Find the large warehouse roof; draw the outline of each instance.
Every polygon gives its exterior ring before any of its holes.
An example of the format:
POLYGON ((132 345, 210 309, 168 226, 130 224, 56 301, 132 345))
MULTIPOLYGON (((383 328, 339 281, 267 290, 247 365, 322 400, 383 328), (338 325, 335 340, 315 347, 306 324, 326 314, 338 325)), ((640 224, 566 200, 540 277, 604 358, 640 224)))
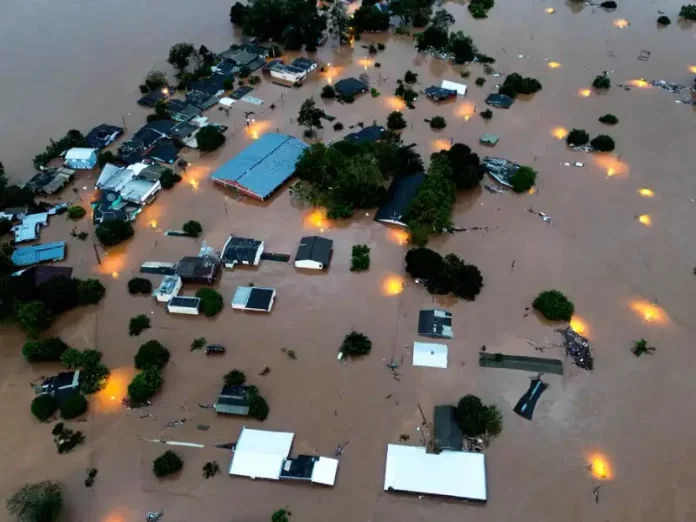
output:
POLYGON ((262 136, 215 172, 212 175, 213 180, 228 185, 234 186, 261 199, 265 199, 269 196, 288 179, 292 176, 297 161, 303 150, 309 146, 295 137, 281 134, 269 133, 262 136))

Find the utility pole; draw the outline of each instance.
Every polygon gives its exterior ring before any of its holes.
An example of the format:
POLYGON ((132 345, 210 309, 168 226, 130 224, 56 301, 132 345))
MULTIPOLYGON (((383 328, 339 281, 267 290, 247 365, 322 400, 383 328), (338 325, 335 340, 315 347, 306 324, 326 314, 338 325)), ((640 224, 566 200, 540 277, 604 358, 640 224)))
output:
POLYGON ((93 243, 93 246, 96 258, 99 265, 101 265, 101 260, 98 251, 96 243, 93 243))

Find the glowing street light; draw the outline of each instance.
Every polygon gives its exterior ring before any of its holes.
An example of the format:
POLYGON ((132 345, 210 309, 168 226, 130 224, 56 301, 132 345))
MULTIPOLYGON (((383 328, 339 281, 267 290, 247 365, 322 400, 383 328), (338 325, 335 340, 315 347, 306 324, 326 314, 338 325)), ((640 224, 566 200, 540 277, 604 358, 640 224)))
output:
POLYGON ((560 63, 555 61, 548 62, 548 67, 553 69, 562 67, 560 63))
POLYGON ((652 226, 652 220, 651 216, 647 214, 643 214, 643 215, 638 216, 638 221, 642 224, 648 227, 652 226))
POLYGON ((587 88, 586 88, 578 90, 578 94, 582 97, 587 97, 591 96, 591 90, 587 88))
POLYGON ((551 7, 547 8, 546 7, 545 11, 547 14, 551 14, 555 13, 555 9, 551 7))
POLYGON ((647 188, 642 188, 638 191, 641 196, 646 198, 650 198, 654 197, 654 193, 651 189, 647 188))

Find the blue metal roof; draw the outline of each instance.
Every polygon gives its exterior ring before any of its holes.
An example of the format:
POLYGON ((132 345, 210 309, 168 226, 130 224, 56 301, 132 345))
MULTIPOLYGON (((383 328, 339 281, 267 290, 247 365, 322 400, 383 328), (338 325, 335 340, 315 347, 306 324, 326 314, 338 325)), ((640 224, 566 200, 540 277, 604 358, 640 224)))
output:
POLYGON ((264 199, 269 196, 288 179, 292 176, 297 161, 303 150, 309 146, 295 137, 282 134, 269 133, 261 136, 261 138, 249 146, 211 175, 213 179, 225 183, 234 183, 264 199))
POLYGON ((13 263, 17 266, 26 266, 48 261, 55 261, 64 259, 66 242, 64 241, 49 243, 17 248, 12 254, 11 258, 13 263))

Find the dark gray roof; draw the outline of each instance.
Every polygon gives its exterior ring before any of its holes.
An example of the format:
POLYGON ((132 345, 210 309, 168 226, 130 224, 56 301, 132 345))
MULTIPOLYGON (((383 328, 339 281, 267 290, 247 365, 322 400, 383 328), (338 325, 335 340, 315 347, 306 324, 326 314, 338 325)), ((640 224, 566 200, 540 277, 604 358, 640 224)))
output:
POLYGON ((155 90, 151 91, 138 100, 137 103, 143 106, 148 107, 154 107, 157 101, 166 97, 160 90, 155 90))
POLYGON ((425 95, 437 101, 452 98, 456 98, 458 92, 456 91, 435 86, 432 86, 425 89, 425 95))
POLYGON ((379 208, 374 218, 376 221, 391 222, 404 226, 403 218, 411 202, 418 192, 427 177, 422 172, 395 177, 392 182, 387 192, 387 199, 385 204, 379 208))
POLYGON ((418 334, 422 336, 446 338, 453 338, 452 329, 452 314, 446 311, 433 309, 431 310, 421 310, 419 314, 418 334))
POLYGON ((180 276, 183 280, 198 281, 205 280, 211 282, 215 279, 220 264, 218 260, 211 256, 205 256, 199 257, 189 256, 181 259, 177 264, 176 271, 176 275, 180 276))
POLYGON ((160 162, 168 164, 172 164, 175 162, 179 155, 178 149, 174 145, 172 140, 165 139, 158 142, 152 150, 148 153, 148 157, 160 162))
POLYGON ((343 96, 347 96, 351 95, 354 96, 360 93, 368 90, 368 86, 364 83, 356 78, 351 77, 338 81, 334 86, 335 90, 339 95, 343 96))
POLYGON ((296 261, 311 260, 320 263, 325 267, 329 266, 332 249, 333 241, 319 236, 308 236, 301 239, 296 256, 296 261))
POLYGON ((221 413, 235 415, 248 415, 249 409, 249 400, 247 396, 247 387, 243 385, 238 386, 224 386, 221 391, 217 401, 214 406, 217 413, 221 413))
POLYGON ((463 445, 463 434, 456 421, 456 407, 448 405, 440 405, 434 407, 434 441, 435 449, 440 451, 445 450, 461 450, 463 445))
POLYGON ((73 269, 72 267, 54 266, 49 265, 47 266, 35 266, 17 273, 13 274, 22 278, 30 282, 33 287, 37 287, 50 280, 57 277, 71 278, 73 269))
POLYGON ((235 237, 231 237, 226 244, 226 248, 222 254, 222 260, 225 262, 230 262, 232 261, 254 263, 256 256, 256 254, 262 243, 262 241, 249 238, 235 237))
POLYGON ((75 171, 71 169, 63 168, 48 168, 34 175, 24 186, 35 193, 50 195, 56 192, 62 188, 74 177, 75 171))
POLYGON ((486 98, 485 102, 490 105, 501 108, 507 109, 513 104, 514 100, 506 95, 500 94, 491 94, 486 98))
POLYGON ((168 302, 168 306, 172 306, 198 309, 200 302, 200 298, 195 297, 191 296, 176 296, 171 298, 168 302))
POLYGON ((307 58, 303 57, 299 57, 292 61, 291 65, 304 71, 308 71, 314 65, 316 65, 316 62, 307 58))
POLYGON ((385 130, 383 126, 373 125, 372 126, 366 127, 357 132, 352 133, 345 136, 344 141, 355 142, 360 143, 364 142, 366 143, 378 141, 382 138, 385 130))
POLYGON ((302 480, 311 480, 313 469, 315 464, 319 459, 321 457, 305 455, 299 455, 295 458, 287 458, 283 464, 279 478, 302 480))
POLYGON ((151 181, 158 181, 161 177, 163 173, 167 170, 167 168, 159 165, 150 165, 139 172, 138 177, 144 179, 151 181))
POLYGON ((85 137, 86 146, 92 148, 101 149, 107 146, 111 143, 123 133, 124 129, 117 126, 106 124, 100 124, 92 129, 85 137))
POLYGON ((255 288, 254 286, 251 290, 246 306, 247 309, 262 310, 269 310, 274 292, 272 289, 255 288))

